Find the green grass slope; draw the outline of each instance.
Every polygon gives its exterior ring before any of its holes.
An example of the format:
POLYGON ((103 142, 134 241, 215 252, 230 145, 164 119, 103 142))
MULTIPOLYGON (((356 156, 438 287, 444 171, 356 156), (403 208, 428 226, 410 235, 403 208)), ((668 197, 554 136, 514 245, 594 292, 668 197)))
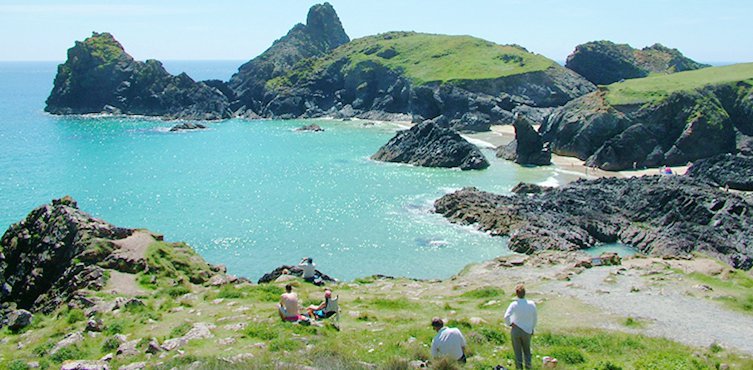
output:
POLYGON ((667 75, 656 75, 643 78, 626 80, 605 86, 608 91, 607 100, 611 105, 626 105, 650 103, 664 99, 674 92, 695 90, 708 85, 719 85, 744 81, 753 82, 753 62, 726 66, 706 68, 697 70, 681 72, 667 75))
POLYGON ((392 32, 358 39, 341 46, 325 57, 317 60, 307 60, 299 63, 291 74, 270 82, 272 86, 289 85, 311 73, 325 69, 337 61, 347 58, 348 62, 345 70, 352 69, 360 63, 371 61, 401 72, 415 84, 424 84, 432 82, 445 82, 459 80, 476 80, 493 79, 532 72, 543 71, 557 64, 553 61, 540 55, 531 53, 521 47, 512 45, 500 45, 470 36, 455 36, 406 32, 392 32))

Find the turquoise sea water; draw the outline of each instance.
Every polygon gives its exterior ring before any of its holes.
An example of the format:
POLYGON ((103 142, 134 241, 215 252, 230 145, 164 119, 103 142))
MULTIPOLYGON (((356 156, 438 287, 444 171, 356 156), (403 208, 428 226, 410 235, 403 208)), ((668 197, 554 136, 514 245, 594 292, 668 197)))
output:
MULTIPOLYGON (((484 152, 493 164, 486 171, 466 172, 373 162, 368 157, 393 136, 397 126, 388 123, 365 126, 361 122, 317 121, 326 131, 322 133, 294 132, 306 121, 261 121, 231 120, 214 123, 205 131, 174 133, 166 132, 174 123, 153 119, 100 117, 55 117, 43 113, 44 102, 51 88, 56 68, 55 63, 0 63, 0 226, 3 230, 24 217, 33 208, 68 193, 78 200, 81 209, 119 226, 146 228, 165 235, 167 241, 186 241, 211 262, 227 264, 229 272, 254 279, 280 265, 296 263, 304 256, 312 256, 321 270, 343 280, 377 273, 422 278, 446 278, 460 271, 466 265, 509 253, 505 239, 492 237, 467 227, 453 225, 431 211, 433 201, 445 193, 464 186, 472 186, 505 194, 519 181, 539 183, 556 181, 562 176, 551 168, 528 169, 494 158, 492 151, 484 152)), ((227 80, 240 63, 236 62, 170 62, 165 65, 173 73, 185 71, 197 79, 217 78, 227 80)))

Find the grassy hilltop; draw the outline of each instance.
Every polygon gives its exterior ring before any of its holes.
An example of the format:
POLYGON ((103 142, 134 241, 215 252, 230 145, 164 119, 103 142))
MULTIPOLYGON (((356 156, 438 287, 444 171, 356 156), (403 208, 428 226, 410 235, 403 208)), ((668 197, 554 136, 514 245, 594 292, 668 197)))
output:
POLYGON ((413 32, 391 32, 378 35, 359 38, 339 47, 321 59, 315 60, 305 60, 294 68, 292 73, 269 82, 273 86, 289 84, 310 73, 327 69, 335 62, 345 58, 349 61, 346 69, 352 69, 360 63, 368 61, 383 65, 395 71, 400 71, 415 84, 419 85, 431 82, 444 82, 460 80, 476 80, 493 79, 532 72, 543 71, 555 65, 553 61, 543 56, 531 53, 519 46, 511 45, 500 45, 470 36, 457 36, 417 33, 413 32))
POLYGON ((607 101, 613 105, 628 105, 649 103, 662 100, 675 92, 696 90, 708 85, 721 85, 744 81, 753 85, 753 63, 745 63, 726 66, 714 67, 665 75, 653 75, 645 78, 631 79, 611 84, 604 87, 608 90, 607 101))

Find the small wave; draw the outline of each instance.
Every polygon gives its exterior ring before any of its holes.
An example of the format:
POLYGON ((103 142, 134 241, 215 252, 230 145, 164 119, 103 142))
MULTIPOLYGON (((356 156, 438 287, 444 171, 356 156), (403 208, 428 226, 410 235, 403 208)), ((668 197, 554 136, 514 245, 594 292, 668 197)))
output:
POLYGON ((555 177, 551 176, 545 180, 541 182, 537 183, 537 185, 548 187, 559 187, 561 184, 555 177))

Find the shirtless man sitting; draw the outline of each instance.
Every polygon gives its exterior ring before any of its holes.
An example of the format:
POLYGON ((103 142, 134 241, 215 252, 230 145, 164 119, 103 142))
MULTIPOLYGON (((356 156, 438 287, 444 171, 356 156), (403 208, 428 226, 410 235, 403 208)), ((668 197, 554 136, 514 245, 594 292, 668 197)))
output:
POLYGON ((299 314, 299 302, 298 297, 296 293, 292 292, 292 285, 288 284, 285 287, 286 293, 281 294, 280 302, 278 306, 278 312, 280 316, 284 321, 295 322, 303 320, 306 320, 305 316, 299 314))

